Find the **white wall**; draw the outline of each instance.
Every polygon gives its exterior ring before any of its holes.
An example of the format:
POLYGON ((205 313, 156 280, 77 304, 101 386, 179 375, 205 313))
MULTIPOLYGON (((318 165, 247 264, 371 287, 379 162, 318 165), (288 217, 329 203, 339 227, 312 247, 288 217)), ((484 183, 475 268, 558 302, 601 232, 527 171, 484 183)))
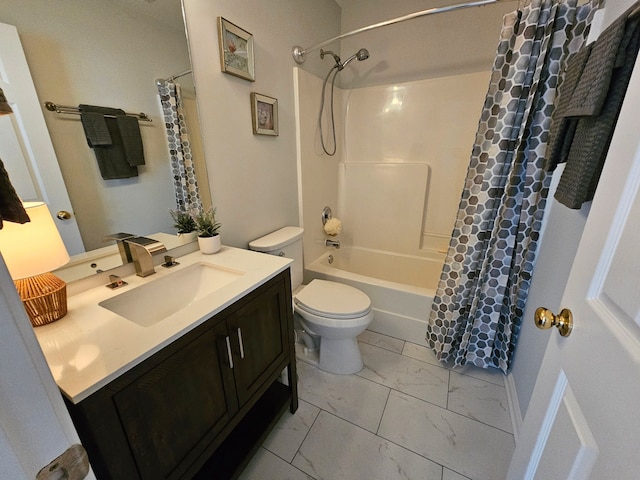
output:
POLYGON ((474 73, 362 88, 351 90, 347 96, 345 165, 346 182, 340 192, 340 204, 348 207, 344 214, 346 234, 351 232, 355 245, 410 254, 419 254, 421 249, 434 253, 447 248, 454 223, 480 115, 489 82, 490 71, 474 73), (380 229, 388 229, 393 235, 379 235, 380 229), (359 229, 348 223, 357 222, 359 229))
MULTIPOLYGON (((146 161, 138 177, 122 180, 103 180, 99 173, 93 152, 87 145, 79 117, 57 115, 45 110, 44 115, 78 222, 85 248, 92 249, 106 246, 101 240, 105 234, 121 231, 143 234, 172 230, 168 209, 175 208, 164 124, 154 80, 189 69, 189 57, 181 19, 177 17, 177 29, 146 18, 136 17, 117 3, 98 0, 66 0, 62 2, 45 2, 38 0, 3 0, 0 4, 0 20, 16 26, 27 58, 40 103, 47 101, 72 106, 84 103, 121 108, 129 112, 145 112, 153 118, 153 123, 140 122, 146 161)), ((180 15, 179 0, 175 0, 175 15, 180 15)))
MULTIPOLYGON (((352 62, 341 75, 341 85, 349 88, 373 85, 383 85, 490 70, 494 58, 503 15, 517 8, 518 0, 501 0, 499 3, 423 17, 367 32, 342 40, 339 49, 344 59, 364 46, 372 56, 365 62, 352 62)), ((342 33, 411 13, 437 7, 463 3, 459 0, 342 0, 342 33)), ((337 43, 326 48, 337 49, 337 43)))
MULTIPOLYGON (((317 122, 323 80, 300 70, 298 77, 301 192, 305 233, 305 262, 309 263, 326 251, 321 242, 327 237, 322 230, 320 213, 325 205, 331 206, 335 216, 343 220, 343 232, 338 238, 343 244, 415 255, 434 254, 447 247, 452 230, 480 113, 489 80, 489 72, 485 72, 349 90, 335 89, 335 114, 338 148, 335 157, 328 156, 321 151, 317 122)), ((325 139, 329 136, 329 128, 325 127, 325 139)), ((326 99, 328 104, 329 89, 327 85, 326 99)))
MULTIPOLYGON (((199 106, 204 148, 214 204, 218 207, 223 243, 246 248, 249 241, 286 225, 297 225, 299 220, 297 189, 295 104, 292 68, 296 65, 289 54, 294 44, 308 45, 338 33, 341 9, 331 0, 286 0, 275 2, 253 0, 235 1, 185 0, 184 5, 199 106), (220 68, 216 19, 219 15, 253 34, 254 38, 256 82, 251 82, 222 73, 220 68), (251 91, 278 98, 279 136, 275 137, 252 135, 250 97, 251 91)), ((305 68, 313 69, 316 62, 312 58, 305 68)))
MULTIPOLYGON (((305 229, 303 242, 304 246, 304 263, 308 264, 321 255, 326 249, 323 244, 324 239, 328 237, 324 234, 321 216, 324 207, 329 205, 335 217, 340 218, 340 212, 338 208, 338 170, 339 162, 342 157, 344 124, 343 93, 341 89, 335 87, 335 99, 336 113, 335 117, 337 145, 335 157, 324 154, 320 142, 320 135, 318 127, 318 120, 323 80, 301 69, 296 69, 295 74, 296 78, 297 114, 299 143, 298 170, 302 208, 301 213, 301 225, 305 229)), ((325 130, 325 139, 329 138, 329 128, 325 130)), ((331 147, 332 139, 324 145, 331 147)), ((329 125, 323 120, 323 125, 329 125)))

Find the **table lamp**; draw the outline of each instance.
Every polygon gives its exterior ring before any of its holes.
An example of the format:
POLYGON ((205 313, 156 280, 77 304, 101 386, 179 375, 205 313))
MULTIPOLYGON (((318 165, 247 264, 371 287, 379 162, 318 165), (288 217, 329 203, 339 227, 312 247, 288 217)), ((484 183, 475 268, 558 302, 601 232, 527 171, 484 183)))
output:
POLYGON ((46 204, 42 202, 24 202, 25 209, 31 221, 23 224, 6 222, 0 233, 0 250, 33 326, 41 326, 55 321, 65 316, 67 311, 66 283, 50 272, 69 262, 69 256, 46 204))

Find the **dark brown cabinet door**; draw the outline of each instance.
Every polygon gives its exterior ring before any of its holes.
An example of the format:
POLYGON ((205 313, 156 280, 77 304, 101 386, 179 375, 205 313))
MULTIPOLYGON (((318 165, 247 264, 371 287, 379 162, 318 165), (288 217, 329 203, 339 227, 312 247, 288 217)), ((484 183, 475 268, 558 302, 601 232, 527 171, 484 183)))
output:
POLYGON ((240 406, 244 405, 254 394, 267 387, 280 370, 288 353, 286 311, 291 305, 287 306, 284 290, 281 283, 276 283, 263 290, 248 303, 226 319, 231 340, 234 362, 234 371, 238 401, 240 406))
POLYGON ((224 322, 220 322, 116 394, 113 399, 133 455, 142 479, 154 480, 179 477, 206 448, 232 417, 237 409, 232 373, 228 364, 225 338, 227 334, 224 322))

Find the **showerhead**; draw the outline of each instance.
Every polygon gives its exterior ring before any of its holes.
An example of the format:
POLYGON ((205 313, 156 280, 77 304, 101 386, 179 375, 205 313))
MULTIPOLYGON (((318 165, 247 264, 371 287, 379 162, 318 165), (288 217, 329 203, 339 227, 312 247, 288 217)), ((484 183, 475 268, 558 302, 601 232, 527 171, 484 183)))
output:
POLYGON ((332 55, 336 63, 334 67, 335 68, 341 69, 341 60, 339 56, 333 52, 328 50, 325 50, 321 49, 320 51, 320 55, 321 59, 323 59, 325 55, 332 55))
POLYGON ((362 61, 368 59, 370 55, 368 50, 366 48, 362 48, 358 50, 358 51, 343 62, 341 64, 339 68, 341 70, 351 61, 357 58, 358 61, 362 61))

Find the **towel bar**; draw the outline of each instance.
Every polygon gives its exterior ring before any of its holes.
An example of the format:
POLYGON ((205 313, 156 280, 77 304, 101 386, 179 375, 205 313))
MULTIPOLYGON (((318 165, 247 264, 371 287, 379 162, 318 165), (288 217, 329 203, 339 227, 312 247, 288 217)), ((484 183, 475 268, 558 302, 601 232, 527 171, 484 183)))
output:
MULTIPOLYGON (((44 105, 47 110, 62 114, 80 115, 81 111, 78 107, 68 106, 62 105, 58 105, 52 102, 47 101, 44 105)), ((145 113, 131 113, 125 112, 125 115, 137 117, 140 121, 152 122, 153 120, 145 113)), ((109 115, 104 116, 115 118, 115 116, 109 115)))

